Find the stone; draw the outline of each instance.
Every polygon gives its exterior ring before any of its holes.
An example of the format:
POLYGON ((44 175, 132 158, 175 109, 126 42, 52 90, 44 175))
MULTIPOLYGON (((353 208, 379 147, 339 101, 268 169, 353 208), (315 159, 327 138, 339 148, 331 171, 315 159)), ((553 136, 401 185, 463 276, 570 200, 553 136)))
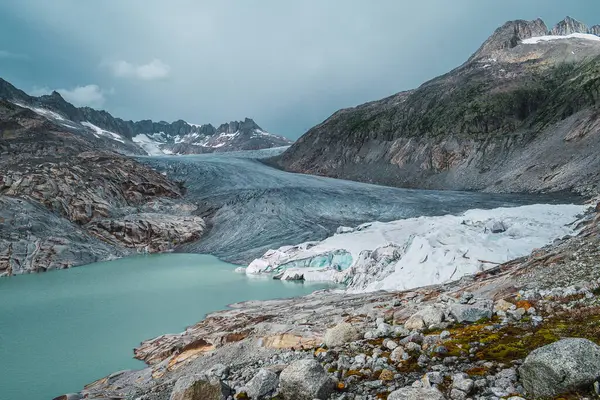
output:
POLYGON ((425 323, 421 315, 417 313, 413 315, 404 323, 404 327, 408 330, 412 331, 413 330, 421 330, 425 328, 425 323))
POLYGON ((395 341, 391 340, 387 340, 384 342, 384 346, 390 350, 393 350, 397 348, 398 346, 398 345, 395 341))
POLYGON ((567 338, 539 348, 530 353, 519 370, 522 383, 529 395, 536 398, 557 396, 568 391, 590 386, 600 377, 600 346, 586 339, 572 338, 567 338))
POLYGON ((246 392, 249 397, 253 399, 260 399, 270 394, 276 390, 279 383, 279 379, 277 375, 273 372, 267 369, 262 368, 258 372, 246 385, 246 392))
POLYGON ((319 363, 312 359, 297 360, 283 370, 280 375, 280 392, 283 396, 285 400, 312 400, 316 398, 321 399, 327 399, 334 389, 334 382, 319 363))
POLYGON ((383 369, 379 377, 379 380, 384 381, 390 381, 394 380, 394 378, 395 374, 391 371, 387 369, 383 369))
POLYGON ((468 395, 473 390, 474 384, 473 380, 468 378, 468 375, 460 373, 462 374, 456 374, 452 377, 453 381, 452 386, 453 388, 461 391, 468 395))
POLYGON ((392 329, 391 325, 390 325, 386 323, 379 323, 375 332, 377 337, 386 337, 391 335, 392 329))
POLYGON ((405 350, 401 347, 397 347, 391 352, 390 357, 391 360, 397 362, 401 361, 404 359, 404 355, 406 354, 405 350))
POLYGON ((510 309, 515 308, 515 305, 503 299, 500 299, 494 303, 494 307, 493 312, 501 311, 505 312, 510 309))
POLYGON ((464 400, 467 398, 467 394, 464 392, 460 390, 453 388, 450 392, 450 398, 453 400, 464 400))
POLYGON ((171 393, 170 400, 226 400, 232 393, 231 389, 226 385, 220 381, 215 379, 210 379, 205 376, 183 376, 177 380, 171 393))
POLYGON ((388 396, 388 400, 444 400, 444 396, 437 389, 421 388, 406 387, 400 389, 393 392, 388 396))
POLYGON ((71 394, 66 394, 55 398, 52 400, 80 400, 83 398, 80 394, 76 393, 69 393, 71 394))
POLYGON ((473 304, 452 304, 450 307, 450 311, 452 315, 459 323, 466 322, 475 322, 484 319, 488 319, 492 317, 492 302, 488 300, 479 300, 473 304))
POLYGON ((444 321, 444 314, 443 310, 438 307, 433 306, 428 306, 418 312, 422 317, 423 321, 427 327, 434 325, 437 325, 444 321))
POLYGON ((502 221, 493 221, 493 222, 490 227, 490 231, 493 233, 502 233, 506 231, 507 229, 505 225, 502 221))
POLYGON ((207 371, 207 375, 221 379, 225 379, 228 377, 230 369, 229 367, 223 364, 216 364, 207 371))
POLYGON ((337 347, 349 342, 359 340, 362 336, 358 329, 349 323, 344 322, 339 324, 334 327, 327 330, 324 336, 324 341, 325 345, 329 348, 337 347))
POLYGON ((451 335, 449 331, 445 330, 440 333, 440 339, 443 340, 449 339, 451 335))

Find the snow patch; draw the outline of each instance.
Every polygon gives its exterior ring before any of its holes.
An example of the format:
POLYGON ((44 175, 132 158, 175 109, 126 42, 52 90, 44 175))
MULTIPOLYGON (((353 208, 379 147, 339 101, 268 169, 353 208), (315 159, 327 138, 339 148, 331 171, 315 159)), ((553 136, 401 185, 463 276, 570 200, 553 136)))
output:
POLYGON ((551 35, 535 37, 530 38, 522 40, 522 44, 536 44, 541 42, 557 40, 572 39, 572 38, 583 39, 594 41, 600 41, 600 37, 592 34, 576 33, 571 34, 563 36, 559 35, 551 35))
POLYGON ((151 139, 148 135, 144 134, 138 134, 132 138, 132 141, 140 146, 147 153, 152 156, 161 155, 168 154, 160 148, 161 143, 151 139))
POLYGON ((118 134, 113 132, 104 130, 101 128, 89 122, 85 121, 80 123, 82 124, 81 125, 85 126, 93 130, 94 131, 94 135, 99 138, 99 137, 104 136, 117 141, 124 143, 124 141, 122 137, 118 134))
POLYGON ((33 111, 39 115, 43 116, 49 119, 61 121, 69 121, 61 115, 53 111, 47 109, 36 107, 29 106, 21 103, 16 102, 12 103, 23 108, 27 108, 33 111))
POLYGON ((504 262, 529 254, 534 249, 549 244, 555 239, 573 233, 574 229, 570 225, 586 207, 579 205, 539 205, 487 210, 474 209, 457 216, 419 217, 385 223, 377 222, 362 225, 354 229, 346 227, 339 229, 338 233, 320 242, 309 242, 294 246, 286 246, 266 252, 262 257, 253 261, 246 269, 247 274, 273 274, 280 279, 324 280, 345 283, 350 292, 367 292, 379 290, 404 290, 458 279, 465 275, 479 272, 504 262))

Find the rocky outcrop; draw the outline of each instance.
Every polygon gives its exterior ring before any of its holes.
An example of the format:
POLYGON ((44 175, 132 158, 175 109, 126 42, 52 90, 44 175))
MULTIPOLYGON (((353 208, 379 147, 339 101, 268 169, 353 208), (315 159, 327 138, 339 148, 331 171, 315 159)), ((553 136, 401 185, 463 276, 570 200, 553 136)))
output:
POLYGON ((553 35, 566 36, 575 33, 588 33, 588 29, 587 25, 568 16, 563 20, 561 21, 555 26, 550 30, 550 34, 553 35))
POLYGON ((101 219, 95 220, 86 225, 86 229, 92 234, 102 239, 106 242, 150 252, 163 252, 181 244, 197 240, 200 238, 205 229, 205 222, 203 218, 196 216, 189 216, 169 215, 154 213, 140 213, 129 215, 120 219, 101 219))
POLYGON ((201 217, 190 215, 196 208, 182 203, 183 187, 135 160, 96 146, 98 143, 69 131, 28 109, 0 100, 0 123, 3 128, 0 138, 0 221, 4 229, 0 229, 0 276, 65 268, 123 256, 133 251, 157 252, 169 250, 180 244, 198 240, 206 227, 201 217))
POLYGON ((490 38, 488 38, 475 54, 469 60, 485 57, 491 57, 499 51, 511 49, 517 46, 521 41, 532 37, 543 36, 547 34, 548 29, 544 21, 540 19, 531 21, 521 20, 509 21, 495 31, 490 38))
POLYGON ((600 54, 600 41, 578 38, 523 43, 524 39, 548 34, 542 21, 511 21, 502 27, 463 65, 410 91, 402 92, 381 100, 338 111, 325 121, 311 129, 284 153, 268 162, 286 170, 402 187, 437 189, 481 190, 492 192, 543 192, 572 190, 586 192, 600 183, 599 167, 592 149, 599 144, 597 100, 600 96, 600 76, 596 68, 600 54))
POLYGON ((597 35, 595 36, 600 36, 600 25, 595 25, 589 28, 589 33, 592 34, 597 35))

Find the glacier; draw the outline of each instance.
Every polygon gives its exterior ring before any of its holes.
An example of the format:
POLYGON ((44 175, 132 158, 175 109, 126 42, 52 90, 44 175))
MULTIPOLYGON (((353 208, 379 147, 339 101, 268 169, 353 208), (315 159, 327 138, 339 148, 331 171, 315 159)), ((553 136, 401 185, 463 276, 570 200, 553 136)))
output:
POLYGON ((403 290, 446 282, 485 270, 499 264, 528 254, 533 250, 548 244, 554 240, 575 233, 574 223, 578 215, 585 211, 586 206, 569 204, 559 205, 536 204, 509 208, 473 209, 458 215, 424 216, 387 222, 373 222, 360 225, 355 228, 339 227, 335 234, 321 241, 308 242, 293 246, 285 246, 268 251, 261 257, 251 262, 246 269, 247 275, 270 274, 279 279, 314 281, 322 280, 345 284, 348 292, 368 292, 380 290, 403 290))

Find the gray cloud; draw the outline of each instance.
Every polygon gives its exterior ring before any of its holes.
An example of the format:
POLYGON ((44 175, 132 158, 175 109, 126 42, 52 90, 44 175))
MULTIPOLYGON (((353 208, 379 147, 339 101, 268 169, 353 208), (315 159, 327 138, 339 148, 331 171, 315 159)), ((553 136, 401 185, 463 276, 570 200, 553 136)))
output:
POLYGON ((157 80, 167 78, 170 73, 170 66, 159 59, 154 59, 146 64, 139 65, 135 65, 126 61, 122 60, 110 62, 105 62, 101 64, 109 68, 115 77, 124 78, 133 78, 143 80, 157 80))
MULTIPOLYGON (((93 84, 82 86, 77 86, 71 89, 55 89, 64 99, 77 106, 82 106, 99 107, 103 106, 106 100, 105 96, 107 92, 103 90, 97 85, 93 84)), ((33 96, 39 96, 49 94, 53 91, 47 87, 35 87, 28 93, 33 96)))

